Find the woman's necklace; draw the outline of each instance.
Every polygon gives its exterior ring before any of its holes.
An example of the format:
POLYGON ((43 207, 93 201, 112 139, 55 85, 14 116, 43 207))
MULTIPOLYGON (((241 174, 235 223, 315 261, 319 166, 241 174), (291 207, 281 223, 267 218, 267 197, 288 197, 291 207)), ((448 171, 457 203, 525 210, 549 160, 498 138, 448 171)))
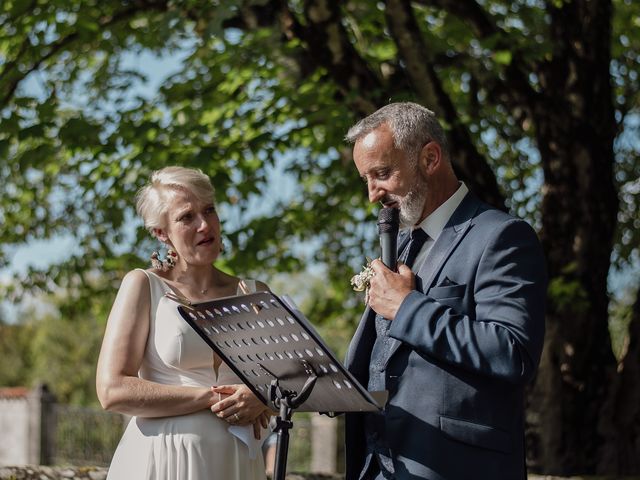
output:
MULTIPOLYGON (((208 291, 213 288, 212 285, 210 285, 205 288, 197 288, 197 289, 201 295, 203 295, 207 294, 208 291)), ((210 282, 208 283, 211 283, 211 279, 210 282)))
POLYGON ((195 291, 199 292, 200 295, 205 295, 213 287, 209 286, 206 288, 200 288, 190 285, 183 283, 182 284, 182 288, 183 288, 187 291, 191 291, 191 292, 195 291))

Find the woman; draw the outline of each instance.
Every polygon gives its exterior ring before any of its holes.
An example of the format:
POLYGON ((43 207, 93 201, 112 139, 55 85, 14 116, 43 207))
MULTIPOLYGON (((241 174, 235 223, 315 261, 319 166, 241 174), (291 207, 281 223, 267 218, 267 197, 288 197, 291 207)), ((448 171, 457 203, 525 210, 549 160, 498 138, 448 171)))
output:
MULTIPOLYGON (((170 249, 164 261, 154 251, 151 270, 132 270, 124 277, 109 317, 97 367, 97 393, 103 408, 133 416, 114 455, 107 479, 253 480, 265 478, 263 458, 252 437, 259 438, 261 426, 266 427, 270 412, 177 313, 177 304, 164 294, 173 293, 197 302, 240 293, 241 279, 222 272, 213 265, 221 250, 220 224, 214 203, 214 190, 208 177, 198 170, 176 167, 168 167, 153 173, 150 183, 137 193, 137 210, 149 231, 170 249)), ((265 290, 267 286, 258 282, 257 290, 265 290)), ((247 281, 255 292, 255 282, 247 281)))

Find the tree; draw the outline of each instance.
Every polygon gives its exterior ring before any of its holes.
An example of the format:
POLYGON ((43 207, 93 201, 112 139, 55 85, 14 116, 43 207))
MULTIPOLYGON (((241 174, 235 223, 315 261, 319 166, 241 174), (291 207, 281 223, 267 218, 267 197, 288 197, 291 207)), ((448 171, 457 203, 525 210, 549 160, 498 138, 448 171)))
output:
POLYGON ((623 346, 620 355, 622 359, 618 367, 618 373, 613 380, 614 384, 612 390, 613 394, 609 396, 605 410, 611 415, 606 420, 611 422, 605 427, 609 430, 612 440, 607 453, 611 456, 608 460, 619 465, 619 470, 630 472, 640 469, 640 462, 637 452, 640 427, 640 394, 635 383, 640 375, 638 358, 640 358, 640 289, 636 294, 636 300, 624 314, 629 317, 628 333, 623 340, 623 346))
MULTIPOLYGON (((85 291, 67 291, 62 295, 48 295, 40 299, 40 308, 30 307, 23 308, 17 320, 11 324, 0 323, 0 363, 3 367, 0 371, 0 386, 33 386, 45 383, 59 403, 79 405, 97 405, 95 373, 98 356, 109 310, 116 291, 111 287, 101 295, 87 295, 85 291)), ((95 289, 99 288, 96 281, 95 289)))
POLYGON ((96 366, 108 313, 116 291, 112 291, 102 296, 80 298, 68 291, 66 296, 58 296, 50 299, 52 304, 52 311, 43 315, 33 316, 32 327, 31 349, 33 353, 33 364, 30 372, 31 384, 46 383, 61 404, 87 405, 98 405, 95 382, 96 366))
POLYGON ((30 341, 33 329, 29 326, 4 324, 6 323, 0 321, 0 361, 3 366, 0 372, 0 386, 25 386, 25 379, 28 379, 32 363, 30 341))
MULTIPOLYGON (((325 265, 329 292, 347 288, 348 277, 374 249, 372 212, 342 139, 350 123, 391 100, 413 100, 431 107, 445 123, 458 176, 486 200, 529 220, 539 231, 546 253, 550 279, 546 341, 539 375, 528 399, 528 452, 533 470, 559 474, 638 471, 627 457, 640 454, 638 434, 624 454, 614 455, 621 433, 611 398, 635 398, 640 387, 638 373, 619 374, 607 330, 608 308, 607 276, 610 269, 637 259, 639 241, 637 141, 629 142, 638 128, 639 6, 630 0, 465 1, 441 0, 348 0, 269 0, 206 2, 199 0, 64 1, 5 1, 0 12, 0 113, 0 154, 8 160, 0 167, 2 236, 9 245, 70 231, 79 238, 79 252, 49 271, 32 271, 12 293, 15 298, 32 288, 82 287, 88 274, 99 269, 111 280, 136 263, 148 245, 141 230, 128 239, 132 195, 150 171, 170 163, 198 166, 211 175, 229 215, 238 215, 237 226, 225 226, 235 252, 228 257, 228 266, 237 272, 290 271, 311 263, 325 265), (151 98, 131 94, 142 75, 127 63, 128 53, 143 51, 170 56, 187 50, 181 69, 151 98), (280 168, 299 182, 290 198, 264 200, 280 168), (37 78, 38 96, 25 88, 37 78), (119 254, 122 242, 131 245, 131 253, 119 254), (306 240, 308 249, 295 247, 306 240)), ((326 298, 332 308, 354 307, 353 298, 326 298)))

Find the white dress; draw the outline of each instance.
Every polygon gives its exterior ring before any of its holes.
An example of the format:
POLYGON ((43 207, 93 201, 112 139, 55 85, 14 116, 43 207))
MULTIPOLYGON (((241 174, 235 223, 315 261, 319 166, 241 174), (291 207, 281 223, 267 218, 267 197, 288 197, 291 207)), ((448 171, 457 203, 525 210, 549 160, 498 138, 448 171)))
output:
MULTIPOLYGON (((259 442, 254 440, 252 426, 232 427, 207 409, 193 414, 158 418, 132 417, 115 452, 106 480, 262 480, 266 479, 264 462, 259 442)), ((177 312, 177 304, 163 295, 172 290, 161 278, 150 272, 144 271, 149 279, 151 290, 151 309, 149 333, 143 360, 139 372, 140 378, 163 384, 204 387, 243 383, 224 362, 219 367, 217 378, 213 368, 213 352, 177 312)), ((246 281, 249 287, 254 287, 255 282, 246 281)))

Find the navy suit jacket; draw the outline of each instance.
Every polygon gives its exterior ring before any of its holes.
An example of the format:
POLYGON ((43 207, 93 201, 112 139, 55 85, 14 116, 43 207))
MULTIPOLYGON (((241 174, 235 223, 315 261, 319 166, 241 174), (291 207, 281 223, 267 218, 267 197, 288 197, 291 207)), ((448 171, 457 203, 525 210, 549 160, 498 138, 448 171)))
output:
MULTIPOLYGON (((417 288, 404 299, 388 333, 394 339, 393 352, 386 365, 385 378, 389 399, 384 414, 387 440, 391 450, 397 479, 464 480, 471 478, 517 480, 526 479, 524 444, 524 387, 536 372, 543 344, 544 330, 544 308, 547 282, 544 256, 535 232, 527 223, 483 203, 469 192, 451 217, 416 276, 417 288)), ((352 339, 345 364, 362 385, 367 385, 370 355, 375 338, 375 312, 367 308, 352 339)), ((346 480, 357 480, 366 456, 362 414, 346 414, 346 480)), ((399 241, 400 250, 408 240, 402 234, 399 241)))

